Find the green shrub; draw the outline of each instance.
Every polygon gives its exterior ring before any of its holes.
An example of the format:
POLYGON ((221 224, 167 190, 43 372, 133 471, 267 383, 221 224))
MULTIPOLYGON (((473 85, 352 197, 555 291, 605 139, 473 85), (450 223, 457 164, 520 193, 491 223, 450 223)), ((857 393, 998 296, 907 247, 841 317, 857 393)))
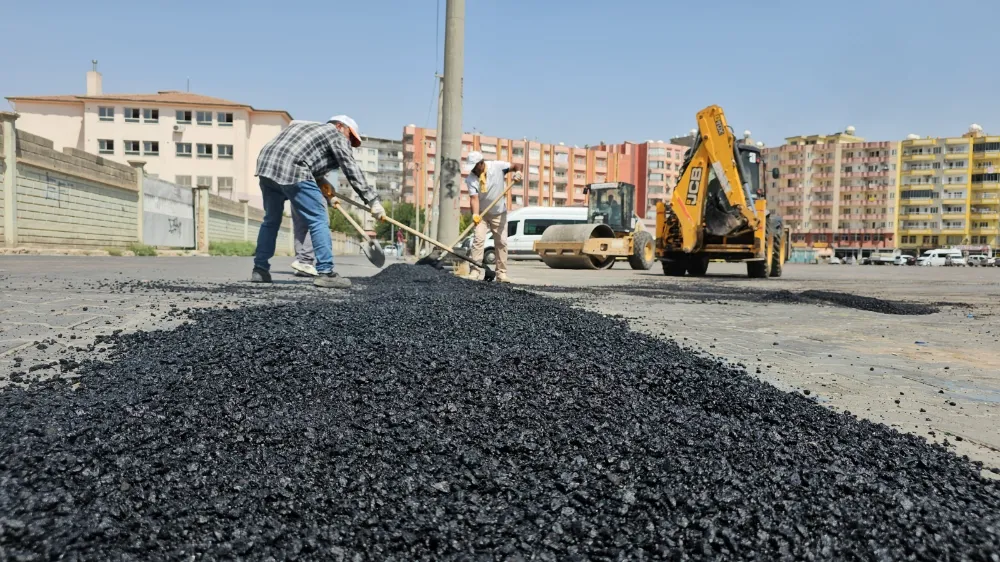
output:
POLYGON ((110 256, 118 257, 122 256, 124 251, 120 248, 116 248, 110 247, 105 249, 110 256))
POLYGON ((245 241, 247 242, 210 242, 209 249, 210 256, 229 256, 250 257, 254 255, 256 247, 254 242, 245 241))
POLYGON ((141 244, 136 243, 132 243, 126 248, 130 251, 133 252, 135 256, 157 256, 156 248, 152 246, 141 244))

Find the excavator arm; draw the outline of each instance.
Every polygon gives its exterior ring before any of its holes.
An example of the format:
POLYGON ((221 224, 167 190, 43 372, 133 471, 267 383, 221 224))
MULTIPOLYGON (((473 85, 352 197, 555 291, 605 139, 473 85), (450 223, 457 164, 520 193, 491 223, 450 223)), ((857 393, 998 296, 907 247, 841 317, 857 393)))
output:
MULTIPOLYGON (((695 252, 702 246, 704 234, 719 236, 733 236, 756 230, 765 218, 751 201, 749 174, 743 167, 734 135, 728 125, 723 110, 718 106, 712 105, 697 113, 698 135, 684 163, 680 176, 669 204, 679 226, 680 248, 685 253, 695 252)), ((668 232, 658 232, 659 237, 666 237, 668 232)))

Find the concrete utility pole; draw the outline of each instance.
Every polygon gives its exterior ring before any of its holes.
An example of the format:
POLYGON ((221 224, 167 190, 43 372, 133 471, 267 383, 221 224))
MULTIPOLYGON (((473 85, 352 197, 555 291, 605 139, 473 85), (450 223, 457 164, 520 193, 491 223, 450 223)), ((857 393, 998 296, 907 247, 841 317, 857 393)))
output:
POLYGON ((439 89, 437 114, 435 143, 434 188, 434 194, 431 200, 429 222, 429 229, 428 236, 434 239, 439 239, 438 225, 439 219, 439 205, 441 197, 441 164, 442 146, 441 142, 442 128, 443 84, 443 75, 437 74, 439 89))
POLYGON ((462 88, 464 60, 464 34, 465 0, 447 0, 446 16, 443 94, 442 106, 443 112, 441 129, 438 134, 438 150, 441 154, 440 185, 436 187, 439 194, 438 240, 453 241, 459 233, 461 190, 462 88))

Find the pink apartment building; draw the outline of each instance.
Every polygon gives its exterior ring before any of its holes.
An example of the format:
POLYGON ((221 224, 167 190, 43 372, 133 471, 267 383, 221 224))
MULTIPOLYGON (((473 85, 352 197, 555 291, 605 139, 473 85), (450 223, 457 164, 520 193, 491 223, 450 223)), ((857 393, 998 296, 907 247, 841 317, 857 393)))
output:
MULTIPOLYGON (((512 188, 507 201, 509 210, 527 206, 585 206, 587 199, 582 190, 589 183, 609 181, 635 182, 634 154, 613 151, 606 147, 579 148, 556 144, 541 143, 525 139, 517 140, 474 134, 462 134, 462 174, 464 179, 468 172, 465 160, 469 152, 475 150, 481 152, 486 159, 497 159, 523 164, 525 173, 523 181, 512 188)), ((402 196, 405 201, 426 207, 434 198, 434 164, 437 147, 436 130, 407 125, 403 131, 403 151, 404 173, 402 196)), ((467 190, 462 184, 461 207, 465 212, 470 209, 467 190)))
POLYGON ((181 91, 163 91, 153 94, 103 94, 102 77, 95 69, 87 73, 86 95, 12 96, 7 98, 19 113, 18 128, 52 140, 56 150, 71 147, 124 163, 133 160, 144 160, 146 173, 182 185, 203 185, 211 188, 211 192, 234 200, 245 198, 255 207, 263 207, 254 172, 257 157, 261 148, 292 121, 287 111, 256 109, 246 104, 181 91))

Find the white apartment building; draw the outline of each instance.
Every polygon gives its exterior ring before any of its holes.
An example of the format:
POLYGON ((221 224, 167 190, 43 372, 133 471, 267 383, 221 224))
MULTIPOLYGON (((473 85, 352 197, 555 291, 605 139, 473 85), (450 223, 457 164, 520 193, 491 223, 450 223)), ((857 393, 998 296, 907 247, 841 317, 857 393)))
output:
POLYGON ((231 199, 248 199, 252 206, 263 207, 260 192, 254 173, 257 157, 261 148, 292 121, 287 111, 256 109, 246 104, 181 91, 161 91, 155 94, 103 94, 102 77, 95 67, 87 76, 87 95, 8 96, 18 115, 17 128, 52 140, 57 150, 71 147, 121 162, 144 161, 147 174, 182 185, 210 187, 212 193, 231 199))

